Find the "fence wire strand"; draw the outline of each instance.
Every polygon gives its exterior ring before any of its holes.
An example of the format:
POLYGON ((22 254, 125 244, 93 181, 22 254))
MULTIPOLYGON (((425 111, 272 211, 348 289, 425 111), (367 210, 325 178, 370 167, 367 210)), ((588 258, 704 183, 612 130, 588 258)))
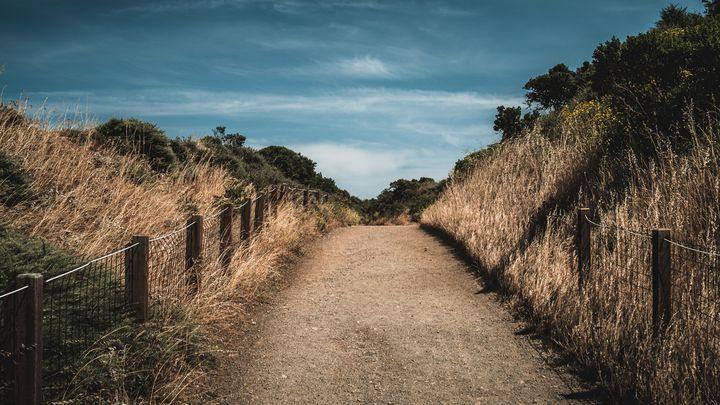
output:
POLYGON ((649 328, 652 311, 652 280, 650 275, 651 263, 651 238, 641 233, 616 226, 607 226, 588 220, 594 230, 591 234, 591 263, 586 290, 586 294, 589 298, 590 309, 596 317, 627 325, 629 329, 623 330, 634 330, 639 327, 645 333, 649 328))
POLYGON ((43 298, 43 372, 44 390, 49 397, 54 397, 53 392, 61 390, 74 373, 75 362, 70 360, 79 356, 101 337, 104 332, 129 316, 129 308, 125 295, 125 284, 124 273, 128 254, 137 244, 89 261, 83 265, 49 278, 45 284, 43 298))
POLYGON ((672 261, 673 265, 671 287, 673 307, 673 318, 685 328, 696 331, 702 331, 703 335, 711 341, 720 342, 720 274, 720 255, 697 248, 672 240, 667 240, 673 246, 672 255, 672 261))

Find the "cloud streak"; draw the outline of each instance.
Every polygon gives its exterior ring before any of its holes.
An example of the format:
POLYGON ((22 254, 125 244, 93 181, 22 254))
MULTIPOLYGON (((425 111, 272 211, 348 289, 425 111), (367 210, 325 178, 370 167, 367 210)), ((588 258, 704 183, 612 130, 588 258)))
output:
POLYGON ((369 78, 391 78, 394 76, 391 72, 389 67, 385 63, 379 59, 368 56, 365 57, 340 60, 337 64, 337 70, 339 74, 352 77, 369 78))
POLYGON ((310 95, 239 92, 215 92, 200 90, 153 89, 134 92, 104 94, 100 92, 44 92, 28 93, 33 98, 47 98, 52 105, 90 104, 93 110, 101 114, 123 111, 130 114, 157 116, 207 115, 216 116, 294 112, 316 114, 379 114, 386 115, 429 112, 436 111, 431 115, 448 114, 444 116, 464 115, 468 112, 493 109, 498 105, 518 105, 522 103, 522 98, 480 94, 475 92, 455 92, 374 88, 352 88, 332 92, 318 93, 310 95))
MULTIPOLYGON (((497 139, 488 124, 498 104, 521 104, 521 99, 481 93, 374 88, 351 88, 308 94, 291 94, 232 92, 215 92, 158 88, 124 93, 68 92, 31 94, 31 100, 47 99, 50 107, 60 110, 77 106, 104 117, 119 114, 138 117, 160 123, 167 122, 219 122, 234 126, 250 137, 252 145, 259 147, 275 144, 285 144, 318 162, 318 169, 359 196, 371 197, 397 177, 445 177, 455 161, 466 151, 497 139), (273 123, 269 132, 261 123, 273 123)), ((176 126, 184 136, 195 133, 176 126)))

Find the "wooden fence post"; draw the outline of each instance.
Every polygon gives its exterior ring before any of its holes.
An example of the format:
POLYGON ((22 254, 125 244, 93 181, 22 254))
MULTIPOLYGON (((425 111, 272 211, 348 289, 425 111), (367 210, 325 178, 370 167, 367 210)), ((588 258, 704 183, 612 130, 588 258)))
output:
POLYGON ((304 189, 303 192, 303 206, 307 208, 309 204, 310 197, 309 196, 309 191, 308 189, 304 189))
POLYGON ((186 236, 186 269, 188 270, 187 283, 192 294, 196 293, 200 282, 199 277, 199 269, 197 268, 202 256, 203 242, 203 216, 199 215, 192 215, 187 222, 188 226, 186 236))
POLYGON ((42 274, 21 274, 16 277, 16 284, 18 288, 27 286, 27 288, 15 294, 15 305, 16 309, 15 324, 15 345, 14 349, 15 373, 15 404, 40 404, 42 400, 41 390, 42 380, 42 356, 43 352, 42 335, 43 292, 44 280, 42 274))
POLYGON ((265 195, 261 195, 256 198, 255 212, 253 229, 255 233, 260 230, 264 221, 264 215, 265 203, 266 199, 265 195))
POLYGON ((578 286, 579 290, 582 290, 584 285, 585 279, 591 267, 591 227, 588 219, 590 215, 590 208, 578 208, 577 213, 576 238, 576 250, 578 258, 577 271, 578 269, 578 286))
POLYGON ((654 229, 652 232, 652 276, 653 308, 652 312, 653 316, 653 333, 656 338, 671 319, 672 300, 671 299, 671 252, 669 240, 672 232, 668 229, 654 229))
POLYGON ((128 305, 132 310, 137 321, 142 323, 149 319, 149 286, 148 282, 149 260, 149 237, 136 235, 132 237, 131 245, 139 244, 131 249, 126 251, 125 270, 125 294, 128 305))
POLYGON ((224 204, 222 213, 220 215, 219 229, 220 241, 220 256, 222 265, 227 269, 228 268, 234 252, 232 231, 233 223, 234 209, 232 204, 224 204))
POLYGON ((246 200, 242 207, 241 212, 241 229, 240 236, 242 241, 245 241, 249 239, 251 234, 251 220, 252 200, 246 200))

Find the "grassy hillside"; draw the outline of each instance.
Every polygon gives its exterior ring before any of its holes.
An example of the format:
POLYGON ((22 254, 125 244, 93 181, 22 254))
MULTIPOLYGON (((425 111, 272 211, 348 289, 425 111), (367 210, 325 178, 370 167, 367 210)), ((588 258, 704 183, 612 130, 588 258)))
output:
POLYGON ((717 403, 720 386, 720 352, 717 344, 720 276, 717 272, 717 254, 720 243, 720 158, 720 122, 715 104, 720 36, 720 20, 710 6, 703 17, 675 7, 668 7, 653 30, 621 41, 614 39, 598 47, 591 61, 574 71, 559 65, 525 85, 533 114, 521 116, 521 109, 500 107, 495 124, 504 140, 459 162, 446 190, 422 215, 422 224, 445 232, 464 246, 486 275, 530 314, 540 327, 598 377, 616 401, 648 401, 658 403, 717 403), (672 229, 673 276, 672 281, 674 307, 671 322, 660 338, 653 338, 651 310, 650 231, 656 228, 672 229), (576 210, 580 207, 591 207, 592 241, 593 260, 583 289, 579 289, 575 238, 576 210), (709 252, 702 253, 679 245, 709 252))
MULTIPOLYGON (((110 141, 95 136, 101 131, 54 128, 41 119, 28 118, 14 108, 0 108, 0 252, 2 259, 0 281, 12 280, 14 274, 31 271, 44 273, 47 277, 67 271, 88 260, 128 245, 132 234, 156 236, 178 229, 192 212, 211 218, 222 202, 238 203, 257 194, 255 183, 241 183, 238 176, 206 156, 185 160, 156 148, 173 144, 160 138, 139 144, 130 136, 110 141)), ((77 273, 73 283, 55 282, 46 284, 46 300, 63 312, 46 314, 45 348, 51 347, 60 332, 64 343, 86 341, 89 328, 93 328, 90 345, 64 346, 61 351, 46 353, 46 366, 51 368, 44 378, 46 400, 98 402, 167 402, 171 400, 197 402, 213 397, 204 384, 206 371, 212 367, 213 358, 224 351, 222 335, 242 318, 246 308, 300 251, 303 244, 323 231, 357 221, 357 214, 342 204, 328 203, 308 212, 290 201, 279 207, 255 238, 236 252, 227 271, 215 260, 205 262, 199 270, 201 283, 195 296, 154 293, 173 310, 159 312, 151 321, 141 326, 121 319, 111 325, 95 321, 122 314, 101 314, 103 303, 92 297, 111 297, 116 289, 120 303, 124 297, 115 280, 122 277, 122 256, 108 264, 95 265, 77 273), (60 323, 68 327, 57 332, 49 326, 60 323)))
POLYGON ((127 119, 112 118, 97 127, 84 130, 69 131, 73 138, 80 141, 90 142, 99 147, 109 148, 122 155, 139 155, 145 158, 153 171, 160 173, 170 172, 184 166, 202 164, 223 169, 242 187, 249 183, 260 189, 273 184, 290 183, 315 188, 334 195, 350 203, 357 201, 348 192, 337 187, 333 179, 325 177, 316 171, 316 163, 303 155, 282 146, 271 146, 258 150, 245 145, 246 137, 238 133, 228 133, 225 127, 219 126, 212 130, 212 134, 193 138, 170 138, 162 129, 151 123, 131 118, 127 119))

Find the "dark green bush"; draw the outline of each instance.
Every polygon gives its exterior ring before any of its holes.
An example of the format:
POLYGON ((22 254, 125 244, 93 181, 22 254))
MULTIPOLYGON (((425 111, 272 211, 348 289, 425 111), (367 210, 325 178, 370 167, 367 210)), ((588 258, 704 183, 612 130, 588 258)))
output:
POLYGON ((299 153, 282 146, 269 146, 258 151, 265 159, 269 163, 277 168, 288 178, 302 184, 308 184, 314 181, 317 174, 315 170, 316 163, 299 153))
POLYGON ((177 165, 178 161, 170 141, 162 130, 153 124, 135 119, 122 119, 112 118, 96 128, 94 139, 101 144, 114 146, 121 154, 139 154, 147 157, 153 169, 160 171, 169 171, 177 165))
POLYGON ((694 115, 696 119, 702 120, 704 114, 715 112, 716 99, 720 90, 720 18, 709 16, 686 28, 672 27, 665 29, 654 29, 638 35, 629 37, 623 42, 615 38, 599 46, 593 56, 594 73, 591 78, 593 88, 599 97, 603 97, 618 115, 622 126, 619 131, 628 142, 642 151, 650 151, 658 140, 653 138, 660 135, 678 150, 689 147, 689 134, 683 124, 685 114, 694 115))

